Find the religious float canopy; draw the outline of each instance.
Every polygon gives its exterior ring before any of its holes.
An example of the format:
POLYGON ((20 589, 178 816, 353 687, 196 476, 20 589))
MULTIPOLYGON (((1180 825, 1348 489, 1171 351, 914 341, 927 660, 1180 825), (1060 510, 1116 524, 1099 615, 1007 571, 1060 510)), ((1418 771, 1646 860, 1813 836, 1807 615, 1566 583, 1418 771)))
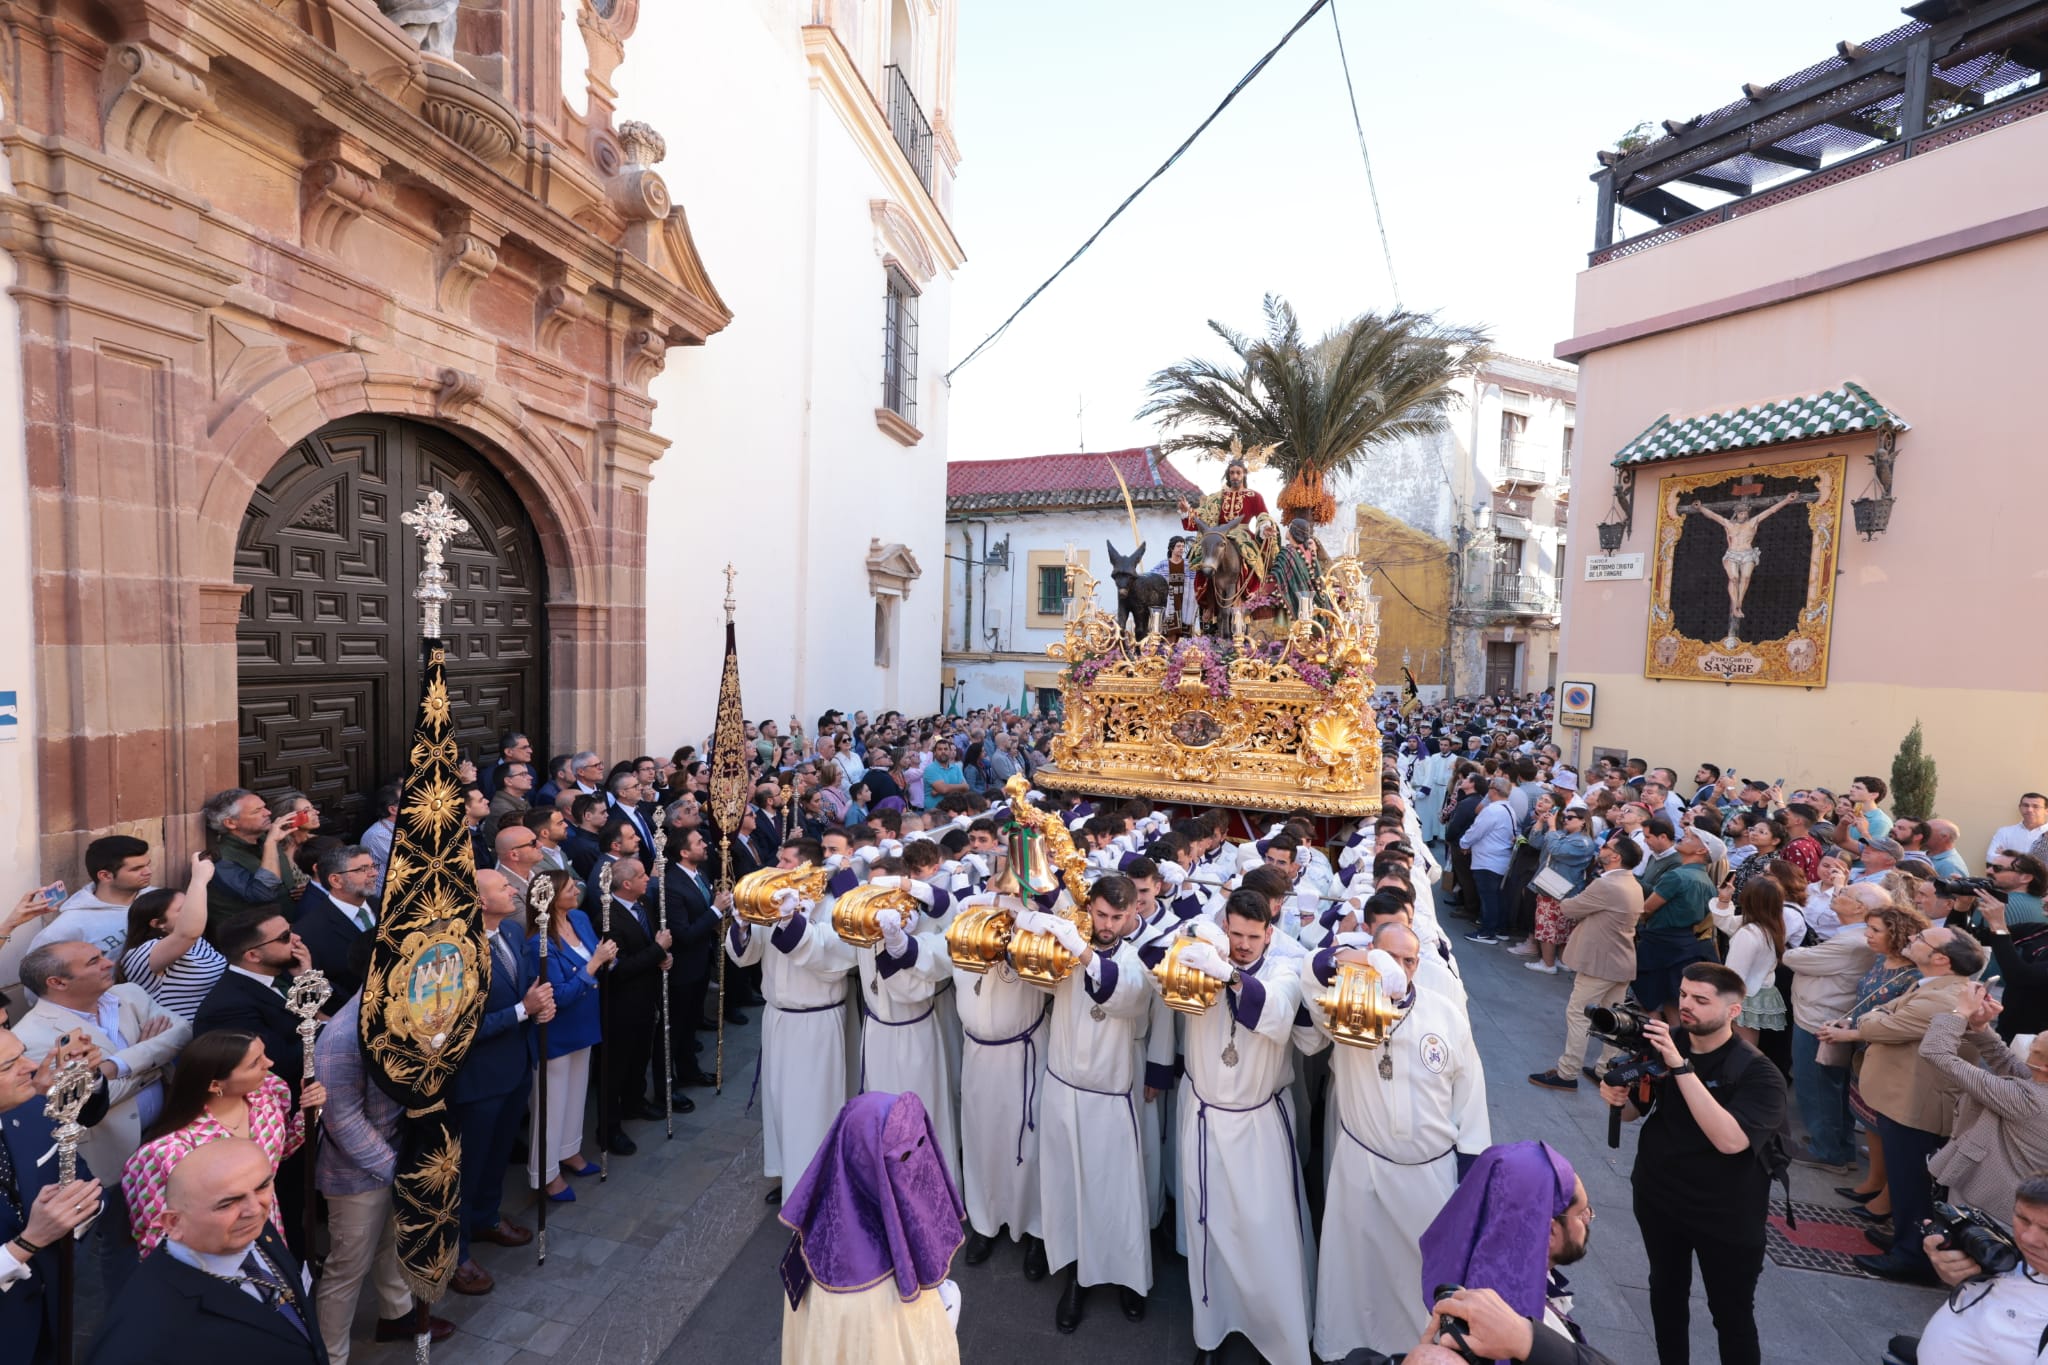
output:
POLYGON ((1140 635, 1094 605, 1096 581, 1078 561, 1067 563, 1068 604, 1064 639, 1049 646, 1048 655, 1064 664, 1059 681, 1065 723, 1052 742, 1052 761, 1034 776, 1038 786, 1051 790, 1348 818, 1380 810, 1381 752, 1371 708, 1379 615, 1369 580, 1354 555, 1332 559, 1325 576, 1328 603, 1297 615, 1282 635, 1264 640, 1249 634, 1242 612, 1234 612, 1222 633, 1167 640, 1156 624, 1140 635))
POLYGON ((1897 437, 1909 425, 1857 384, 1847 383, 1824 393, 1682 419, 1662 417, 1620 450, 1613 462, 1627 480, 1647 464, 1799 445, 1783 459, 1739 469, 1669 475, 1659 481, 1654 564, 1645 649, 1646 678, 1824 687, 1827 676, 1847 458, 1816 443, 1868 435, 1874 443, 1868 452, 1882 496, 1857 500, 1858 521, 1866 519, 1869 503, 1890 504, 1891 468, 1897 437))

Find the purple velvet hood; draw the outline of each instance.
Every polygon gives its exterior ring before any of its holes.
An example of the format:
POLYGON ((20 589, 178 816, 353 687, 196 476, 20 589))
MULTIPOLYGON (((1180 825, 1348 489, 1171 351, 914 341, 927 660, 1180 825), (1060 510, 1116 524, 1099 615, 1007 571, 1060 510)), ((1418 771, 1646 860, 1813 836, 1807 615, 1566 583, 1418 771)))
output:
POLYGON ((1425 1304, 1433 1306, 1432 1294, 1439 1284, 1492 1289, 1521 1316, 1541 1321, 1544 1312, 1549 1274, 1548 1248, 1551 1222, 1565 1212, 1574 1198, 1576 1174, 1567 1160, 1545 1142, 1525 1141, 1492 1146, 1480 1155, 1420 1240, 1423 1257, 1422 1292, 1425 1304))
POLYGON ((783 1263, 784 1284, 794 1307, 812 1281, 831 1292, 861 1292, 893 1276, 898 1294, 906 1303, 945 1280, 953 1255, 964 1241, 964 1207, 943 1161, 928 1114, 916 1094, 869 1093, 853 1097, 840 1111, 813 1161, 784 1202, 779 1218, 795 1233, 783 1263))

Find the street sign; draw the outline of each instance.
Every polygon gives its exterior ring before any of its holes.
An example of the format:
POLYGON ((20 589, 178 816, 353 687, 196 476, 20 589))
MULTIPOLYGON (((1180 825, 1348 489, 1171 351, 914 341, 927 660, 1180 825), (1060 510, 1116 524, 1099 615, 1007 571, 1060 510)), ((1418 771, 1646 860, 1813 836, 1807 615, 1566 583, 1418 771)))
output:
POLYGON ((1586 560, 1585 581, 1639 580, 1644 577, 1644 553, 1615 555, 1591 555, 1586 560))
POLYGON ((1558 721, 1563 728, 1589 729, 1594 723, 1595 685, 1581 682, 1565 682, 1559 690, 1558 721))

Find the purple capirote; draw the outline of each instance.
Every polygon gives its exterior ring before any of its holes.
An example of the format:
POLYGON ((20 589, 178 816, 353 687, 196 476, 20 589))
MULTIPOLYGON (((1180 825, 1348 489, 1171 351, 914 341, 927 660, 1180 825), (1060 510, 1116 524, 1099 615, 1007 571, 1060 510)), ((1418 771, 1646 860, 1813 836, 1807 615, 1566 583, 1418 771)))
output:
POLYGON ((828 1292, 858 1293, 893 1277, 899 1297, 907 1302, 945 1280, 953 1256, 964 1242, 965 1207, 945 1166, 929 1116, 917 1094, 866 1093, 848 1100, 814 1158, 783 1204, 779 1219, 795 1233, 781 1269, 793 1308, 813 1281, 828 1292))

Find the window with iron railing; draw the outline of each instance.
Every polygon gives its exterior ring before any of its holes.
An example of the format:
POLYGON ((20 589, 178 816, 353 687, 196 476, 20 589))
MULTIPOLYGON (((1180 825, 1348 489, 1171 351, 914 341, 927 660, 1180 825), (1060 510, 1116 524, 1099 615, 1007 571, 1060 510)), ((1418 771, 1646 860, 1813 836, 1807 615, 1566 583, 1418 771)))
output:
POLYGON ((917 331, 917 292, 906 276, 892 265, 886 269, 884 354, 883 361, 883 406, 915 427, 916 423, 917 331))
POLYGON ((900 66, 890 65, 884 70, 888 118, 893 137, 920 181, 929 192, 932 187, 932 130, 915 97, 909 82, 900 66))

